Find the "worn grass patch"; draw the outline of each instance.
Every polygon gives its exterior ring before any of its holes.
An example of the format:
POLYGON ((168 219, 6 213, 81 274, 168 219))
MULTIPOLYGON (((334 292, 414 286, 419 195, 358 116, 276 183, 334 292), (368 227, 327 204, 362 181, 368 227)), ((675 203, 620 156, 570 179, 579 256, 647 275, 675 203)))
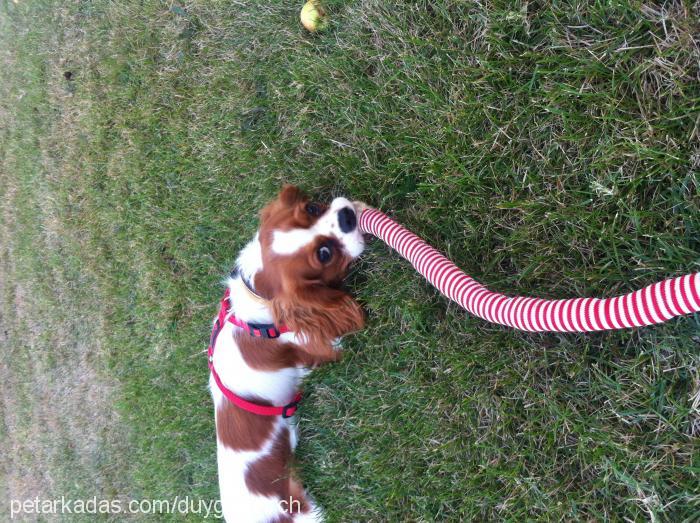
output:
MULTIPOLYGON (((4 519, 10 518, 10 500, 59 499, 123 498, 129 493, 131 466, 123 458, 129 447, 127 439, 130 429, 114 406, 121 394, 105 356, 107 304, 109 300, 94 273, 81 254, 82 229, 75 229, 66 222, 66 208, 60 200, 68 180, 80 178, 80 172, 72 165, 83 102, 74 98, 63 74, 66 64, 61 57, 81 52, 81 40, 75 33, 75 28, 45 25, 30 27, 18 23, 11 6, 3 5, 0 14, 2 80, 0 86, 0 196, 2 203, 0 218, 0 337, 3 347, 0 362, 2 424, 0 428, 3 450, 0 460, 4 488, 0 508, 4 519)), ((66 9, 55 9, 55 21, 68 21, 66 9)), ((42 520, 41 515, 14 515, 25 520, 42 520)), ((94 516, 75 516, 72 520, 94 521, 94 516)))
MULTIPOLYGON (((327 1, 332 28, 311 36, 297 24, 299 5, 287 2, 45 2, 0 3, 1 45, 6 73, 0 81, 2 211, 2 325, 7 330, 2 373, 34 379, 2 393, 6 413, 3 439, 12 442, 17 428, 31 432, 50 410, 35 395, 76 381, 75 368, 92 374, 113 393, 92 405, 90 389, 65 388, 66 410, 81 401, 102 412, 95 423, 125 429, 102 439, 61 426, 44 435, 46 450, 60 445, 104 450, 100 467, 83 467, 77 454, 23 454, 24 470, 70 471, 75 493, 106 492, 115 497, 161 498, 177 494, 208 499, 217 497, 213 422, 203 353, 223 278, 237 251, 256 230, 255 215, 284 180, 325 198, 344 192, 385 210, 452 257, 465 271, 497 290, 552 298, 619 294, 669 276, 700 270, 700 53, 698 9, 688 3, 327 1)), ((576 336, 525 334, 486 324, 449 303, 384 246, 374 241, 348 282, 368 311, 368 329, 346 341, 347 358, 312 375, 302 412, 299 462, 305 483, 333 521, 376 521, 505 519, 693 521, 699 516, 700 320, 697 316, 638 331, 576 336)), ((64 486, 30 472, 19 477, 4 463, 9 481, 31 481, 49 495, 64 486)))

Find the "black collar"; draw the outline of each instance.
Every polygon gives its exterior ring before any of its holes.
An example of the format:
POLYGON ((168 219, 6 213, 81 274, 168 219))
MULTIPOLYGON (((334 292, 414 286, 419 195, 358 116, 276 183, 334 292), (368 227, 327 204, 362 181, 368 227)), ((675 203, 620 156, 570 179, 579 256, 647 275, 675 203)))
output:
MULTIPOLYGON (((285 326, 277 327, 273 324, 263 324, 244 322, 238 319, 232 314, 228 317, 228 321, 244 329, 251 335, 256 337, 275 338, 290 330, 285 326)), ((270 302, 258 294, 237 268, 234 268, 229 275, 232 278, 240 277, 240 281, 245 285, 247 291, 262 302, 270 302)), ((229 300, 228 291, 225 300, 229 300)))
POLYGON ((246 287, 253 295, 262 300, 267 301, 267 299, 263 297, 258 293, 256 291, 252 285, 243 275, 237 267, 231 271, 230 276, 232 278, 240 277, 241 280, 246 287))

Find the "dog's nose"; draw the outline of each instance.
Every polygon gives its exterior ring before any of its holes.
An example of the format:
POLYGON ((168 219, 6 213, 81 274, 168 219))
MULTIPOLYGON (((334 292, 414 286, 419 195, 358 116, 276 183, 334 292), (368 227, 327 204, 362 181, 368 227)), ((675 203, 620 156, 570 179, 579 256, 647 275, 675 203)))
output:
POLYGON ((357 225, 357 221, 355 213, 352 209, 348 207, 343 207, 338 213, 338 220, 340 228, 343 233, 350 233, 355 229, 357 225))

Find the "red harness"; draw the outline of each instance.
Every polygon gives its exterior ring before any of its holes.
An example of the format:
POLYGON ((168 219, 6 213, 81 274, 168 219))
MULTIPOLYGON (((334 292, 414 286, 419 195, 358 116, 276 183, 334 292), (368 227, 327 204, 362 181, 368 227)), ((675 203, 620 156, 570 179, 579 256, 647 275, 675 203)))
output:
POLYGON ((285 326, 278 328, 273 324, 261 324, 247 323, 237 318, 232 314, 226 317, 230 310, 230 290, 227 289, 221 301, 221 307, 213 328, 208 349, 208 365, 216 384, 227 399, 239 407, 254 414, 266 416, 276 416, 280 415, 284 418, 291 417, 296 411, 302 396, 301 392, 297 392, 292 402, 282 406, 264 406, 249 401, 237 395, 224 385, 214 367, 213 362, 214 349, 218 335, 225 323, 227 321, 243 329, 252 336, 273 339, 278 337, 282 334, 291 331, 285 326))

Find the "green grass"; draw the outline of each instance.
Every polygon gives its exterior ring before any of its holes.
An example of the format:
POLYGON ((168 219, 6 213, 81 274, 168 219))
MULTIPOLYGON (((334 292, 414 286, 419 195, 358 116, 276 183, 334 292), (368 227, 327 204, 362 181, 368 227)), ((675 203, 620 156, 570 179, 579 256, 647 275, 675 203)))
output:
MULTIPOLYGON (((114 498, 217 497, 215 443, 204 350, 226 270, 257 227, 253 217, 284 181, 298 184, 323 199, 342 192, 381 208, 445 252, 468 273, 499 291, 548 297, 607 296, 700 268, 700 12, 692 3, 587 2, 327 1, 332 23, 327 33, 309 36, 297 22, 301 2, 144 2, 0 0, 0 236, 2 360, 4 418, 0 438, 17 452, 2 460, 7 493, 114 498)), ((298 459, 304 482, 332 521, 595 520, 694 521, 700 517, 700 319, 697 315, 643 330, 589 335, 532 335, 490 325, 451 305, 385 246, 375 240, 348 281, 368 312, 368 328, 346 340, 346 359, 313 374, 306 386, 298 459)))

